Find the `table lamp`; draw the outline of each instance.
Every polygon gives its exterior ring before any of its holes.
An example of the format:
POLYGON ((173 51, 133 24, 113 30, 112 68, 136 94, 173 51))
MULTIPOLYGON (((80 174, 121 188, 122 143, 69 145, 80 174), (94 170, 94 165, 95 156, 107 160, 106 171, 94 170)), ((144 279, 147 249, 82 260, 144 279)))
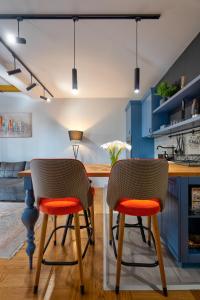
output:
POLYGON ((68 131, 70 140, 72 143, 73 151, 75 159, 77 159, 79 148, 79 144, 83 137, 83 132, 81 131, 74 130, 70 130, 68 131))

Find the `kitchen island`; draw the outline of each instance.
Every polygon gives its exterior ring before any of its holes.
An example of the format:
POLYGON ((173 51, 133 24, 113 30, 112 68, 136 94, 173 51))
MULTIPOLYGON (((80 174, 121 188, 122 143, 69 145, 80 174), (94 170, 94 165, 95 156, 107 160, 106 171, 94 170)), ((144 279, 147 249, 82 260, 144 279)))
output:
MULTIPOLYGON (((178 263, 184 266, 195 265, 200 264, 200 247, 198 250, 198 245, 195 247, 189 246, 189 239, 193 236, 200 237, 200 214, 191 214, 191 198, 190 196, 193 188, 200 188, 200 167, 191 167, 180 165, 173 163, 169 163, 169 179, 168 192, 164 210, 159 217, 159 221, 161 236, 166 245, 178 263)), ((26 207, 22 216, 22 220, 27 229, 27 253, 30 259, 30 268, 32 268, 32 258, 35 250, 34 235, 34 227, 39 215, 38 210, 34 205, 35 199, 34 199, 31 176, 31 170, 26 170, 19 173, 19 177, 24 177, 24 186, 26 193, 25 199, 26 207)), ((105 164, 85 164, 86 172, 89 177, 109 177, 110 171, 110 166, 105 164)))

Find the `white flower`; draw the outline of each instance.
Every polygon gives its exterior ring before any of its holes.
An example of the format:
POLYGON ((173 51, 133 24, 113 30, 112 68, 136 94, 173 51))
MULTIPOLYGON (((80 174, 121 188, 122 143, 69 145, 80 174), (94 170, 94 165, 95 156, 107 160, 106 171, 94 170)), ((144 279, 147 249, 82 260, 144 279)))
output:
POLYGON ((102 145, 101 146, 102 148, 106 150, 108 149, 112 150, 114 148, 120 150, 120 149, 124 150, 122 149, 127 149, 129 152, 131 149, 131 145, 126 143, 127 142, 123 142, 116 140, 115 141, 109 142, 102 145))
POLYGON ((129 152, 131 149, 131 145, 127 144, 127 143, 116 140, 116 141, 109 142, 102 145, 101 146, 104 150, 108 151, 110 158, 111 162, 111 166, 112 165, 118 160, 119 156, 123 150, 127 149, 129 152))

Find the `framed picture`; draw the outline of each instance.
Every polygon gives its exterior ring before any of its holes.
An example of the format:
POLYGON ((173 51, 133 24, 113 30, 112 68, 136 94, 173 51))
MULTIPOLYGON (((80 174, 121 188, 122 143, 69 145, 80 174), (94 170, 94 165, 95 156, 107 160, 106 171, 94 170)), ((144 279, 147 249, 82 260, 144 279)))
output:
POLYGON ((1 113, 0 111, 0 138, 25 138, 32 137, 32 114, 30 113, 1 113))
POLYGON ((200 213, 200 187, 192 187, 191 190, 191 211, 195 214, 200 213))

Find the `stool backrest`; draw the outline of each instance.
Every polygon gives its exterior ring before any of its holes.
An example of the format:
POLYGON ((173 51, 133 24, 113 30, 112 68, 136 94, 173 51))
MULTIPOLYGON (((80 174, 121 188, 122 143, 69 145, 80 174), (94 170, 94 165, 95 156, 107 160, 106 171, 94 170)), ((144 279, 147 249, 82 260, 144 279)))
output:
POLYGON ((115 163, 111 170, 111 173, 109 178, 107 194, 107 202, 109 206, 113 209, 115 208, 117 203, 121 198, 138 199, 151 199, 156 198, 160 200, 161 205, 161 209, 163 209, 167 190, 168 180, 168 162, 164 160, 152 159, 126 159, 124 160, 120 160, 115 163))
POLYGON ((74 197, 79 198, 84 208, 88 208, 88 200, 90 183, 88 178, 83 164, 79 160, 71 159, 33 159, 30 164, 33 185, 34 195, 38 205, 40 198, 55 198, 74 197))

